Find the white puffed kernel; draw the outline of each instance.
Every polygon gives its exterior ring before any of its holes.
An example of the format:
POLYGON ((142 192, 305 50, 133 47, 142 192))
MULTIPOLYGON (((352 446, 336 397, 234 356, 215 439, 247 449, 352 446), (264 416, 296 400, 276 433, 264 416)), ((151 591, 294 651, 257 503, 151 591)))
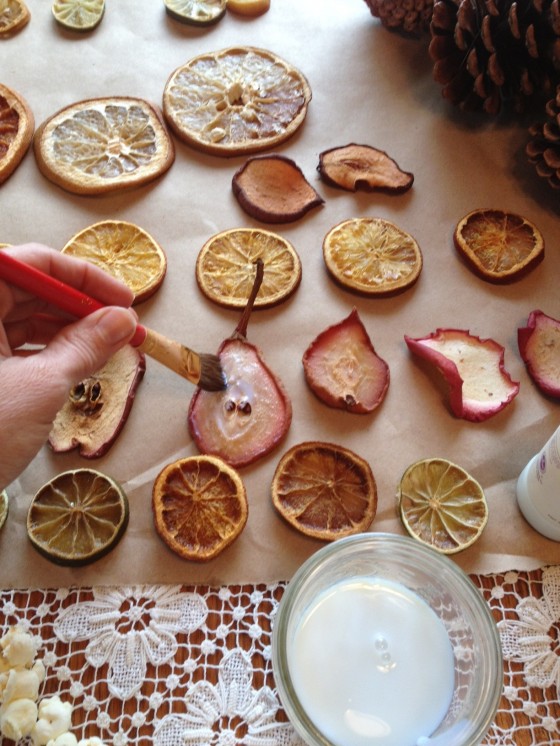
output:
POLYGON ((78 742, 76 737, 72 732, 67 732, 60 735, 55 739, 51 740, 47 743, 47 746, 77 746, 78 742))
POLYGON ((2 649, 5 660, 11 667, 20 666, 31 667, 37 653, 38 646, 37 639, 32 635, 17 627, 11 627, 5 635, 0 640, 0 648, 2 649))
POLYGON ((0 708, 0 731, 4 737, 12 740, 17 741, 30 735, 36 723, 38 709, 35 701, 28 699, 19 699, 5 705, 0 708))
POLYGON ((104 746, 102 741, 99 737, 95 736, 93 737, 81 739, 78 743, 78 746, 104 746))
POLYGON ((31 735, 35 746, 45 746, 51 740, 55 739, 70 729, 71 725, 72 705, 68 702, 63 702, 57 694, 55 696, 41 700, 38 710, 38 718, 31 735))
POLYGON ((3 695, 3 702, 6 704, 18 699, 30 699, 36 701, 38 697, 39 687, 42 680, 35 671, 31 669, 18 667, 10 670, 3 695))

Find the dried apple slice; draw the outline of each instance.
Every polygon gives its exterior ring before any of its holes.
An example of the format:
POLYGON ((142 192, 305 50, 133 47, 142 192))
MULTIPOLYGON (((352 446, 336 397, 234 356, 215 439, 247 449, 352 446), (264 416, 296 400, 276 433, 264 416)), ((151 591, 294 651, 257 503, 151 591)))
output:
POLYGON ((320 153, 318 171, 321 178, 325 183, 350 191, 362 190, 367 191, 384 191, 388 193, 401 193, 411 189, 414 179, 413 174, 402 170, 395 161, 385 152, 371 146, 351 143, 345 146, 333 148, 320 153))
POLYGON ((526 327, 518 329, 518 345, 521 356, 533 381, 543 393, 556 398, 560 398, 560 320, 554 318, 539 310, 535 310, 530 313, 526 327))
POLYGON ((504 348, 492 339, 483 340, 465 330, 451 329, 439 329, 424 338, 412 338, 405 335, 405 340, 410 351, 432 364, 443 376, 449 387, 449 403, 451 410, 456 417, 475 422, 486 420, 500 411, 515 398, 519 391, 519 383, 512 380, 504 366, 504 348))
POLYGON ((299 219, 312 209, 323 204, 324 200, 306 179, 302 171, 292 159, 278 155, 251 157, 234 175, 232 181, 232 190, 242 208, 251 216, 266 223, 283 223, 292 222, 299 219))
POLYGON ((145 358, 136 348, 127 345, 120 350, 95 374, 79 383, 70 391, 68 400, 55 418, 49 437, 49 442, 54 452, 64 452, 79 448, 79 454, 86 458, 98 458, 106 453, 119 435, 128 417, 135 398, 136 391, 145 371, 145 358))
POLYGON ((390 376, 388 364, 377 355, 370 339, 355 307, 348 317, 341 322, 329 327, 318 335, 304 353, 303 364, 306 381, 318 398, 331 407, 362 414, 371 412, 383 401, 389 385, 390 376))
POLYGON ((292 414, 291 402, 281 382, 265 363, 258 348, 247 341, 246 335, 248 322, 263 275, 263 260, 256 260, 256 278, 250 298, 234 334, 223 342, 218 352, 219 359, 227 380, 227 387, 221 392, 208 392, 198 388, 190 402, 188 417, 189 430, 200 452, 220 457, 234 468, 248 465, 270 452, 285 436, 291 424, 292 414))

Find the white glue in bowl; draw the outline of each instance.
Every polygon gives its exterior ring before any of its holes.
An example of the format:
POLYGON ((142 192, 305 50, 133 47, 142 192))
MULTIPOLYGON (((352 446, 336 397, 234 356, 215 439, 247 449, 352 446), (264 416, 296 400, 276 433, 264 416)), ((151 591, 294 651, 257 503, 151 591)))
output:
POLYGON ((300 568, 284 591, 274 622, 272 646, 274 676, 282 704, 296 732, 311 746, 475 746, 480 743, 495 717, 503 686, 503 663, 499 635, 492 615, 478 588, 452 560, 408 537, 382 533, 366 533, 335 541, 312 555, 300 568))

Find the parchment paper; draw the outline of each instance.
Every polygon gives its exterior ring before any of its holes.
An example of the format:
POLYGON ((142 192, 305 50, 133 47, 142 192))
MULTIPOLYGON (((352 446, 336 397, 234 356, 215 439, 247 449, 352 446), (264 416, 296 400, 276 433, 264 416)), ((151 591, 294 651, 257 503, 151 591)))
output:
MULTIPOLYGON (((163 2, 143 0, 133 3, 109 0, 101 26, 85 36, 62 31, 51 17, 50 2, 28 0, 32 21, 19 35, 0 41, 0 80, 26 97, 39 124, 62 107, 85 98, 112 95, 141 96, 159 105, 168 75, 195 54, 247 43, 270 49, 298 67, 309 80, 314 95, 303 128, 276 151, 294 159, 326 202, 297 223, 270 227, 292 242, 303 262, 303 281, 293 298, 273 309, 253 313, 248 336, 283 382, 292 398, 294 417, 287 439, 272 454, 242 471, 250 502, 249 522, 240 538, 217 559, 207 564, 188 563, 173 555, 156 535, 151 516, 151 487, 156 474, 170 461, 197 452, 187 432, 187 407, 195 388, 150 359, 129 420, 107 456, 90 463, 74 454, 53 455, 46 446, 10 490, 10 519, 0 533, 0 587, 19 587, 183 582, 221 584, 286 580, 321 543, 298 535, 276 515, 270 501, 270 484, 278 459, 287 448, 306 439, 341 443, 370 461, 378 487, 378 512, 371 530, 404 533, 395 509, 395 489, 405 468, 418 458, 442 456, 466 468, 485 487, 491 518, 479 542, 453 559, 469 573, 524 569, 560 561, 560 545, 537 534, 523 519, 516 505, 515 484, 520 471, 560 423, 558 403, 544 398, 530 381, 517 348, 517 331, 534 308, 559 316, 558 196, 539 179, 523 155, 531 116, 490 118, 460 113, 443 100, 440 86, 433 81, 426 39, 413 40, 384 29, 361 0, 273 0, 270 12, 250 21, 229 13, 218 25, 201 30, 182 25, 166 16, 163 2), (39 556, 26 539, 25 520, 30 499, 46 480, 65 469, 89 465, 114 477, 125 486, 131 505, 130 525, 120 545, 101 561, 81 569, 62 569, 39 556), (484 423, 474 424, 452 417, 442 387, 408 352, 402 335, 423 336, 440 327, 461 328, 504 345, 506 370, 521 383, 520 394, 508 408, 484 423), (385 216, 417 237, 425 263, 417 286, 392 299, 366 299, 337 288, 327 275, 321 252, 324 234, 337 222, 357 216, 385 216), (358 416, 326 408, 307 388, 300 359, 317 333, 347 316, 355 305, 378 353, 390 364, 391 382, 386 400, 372 415, 358 416), (546 260, 522 281, 506 286, 492 285, 474 277, 457 256, 452 243, 452 229, 461 217, 476 207, 497 207, 524 214, 541 228, 546 240, 546 260), (316 170, 320 151, 353 142, 381 147, 416 178, 412 190, 401 196, 342 192, 321 183, 316 170)), ((197 289, 194 272, 197 253, 210 235, 227 228, 260 225, 243 213, 231 191, 231 176, 246 159, 209 157, 177 142, 176 160, 170 171, 156 183, 117 196, 77 197, 51 184, 37 169, 32 151, 0 190, 0 241, 14 244, 37 240, 60 250, 75 232, 97 221, 114 217, 135 222, 156 237, 168 255, 168 272, 161 290, 138 309, 142 322, 202 352, 214 352, 237 325, 238 313, 214 306, 197 289)), ((0 443, 8 443, 11 434, 1 431, 0 443)))

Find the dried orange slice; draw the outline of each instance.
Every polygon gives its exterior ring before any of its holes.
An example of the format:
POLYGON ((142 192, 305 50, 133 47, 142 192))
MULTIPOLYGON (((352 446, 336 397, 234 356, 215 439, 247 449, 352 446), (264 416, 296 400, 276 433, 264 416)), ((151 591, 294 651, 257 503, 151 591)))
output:
POLYGON ((270 0, 227 0, 227 9, 240 15, 254 17, 262 14, 269 10, 270 6, 270 0))
POLYGON ((402 521, 409 534, 423 543, 444 554, 452 554, 468 548, 478 539, 487 523, 488 509, 483 489, 477 481, 462 468, 444 458, 432 458, 418 461, 409 466, 402 476, 397 493, 398 505, 402 521))
POLYGON ((276 468, 271 487, 273 505, 282 517, 297 530, 310 537, 330 541, 366 530, 374 519, 377 507, 377 492, 376 483, 369 464, 355 453, 339 445, 309 441, 294 446, 283 455, 276 468))
POLYGON ((96 27, 102 19, 105 8, 105 0, 69 0, 54 0, 52 7, 52 12, 56 21, 64 27, 72 30, 81 31, 89 31, 96 27))
POLYGON ((181 22, 199 26, 211 25, 216 23, 224 17, 226 10, 226 0, 164 0, 166 11, 170 17, 181 22))
POLYGON ((0 493, 0 529, 2 528, 6 521, 8 515, 9 507, 9 499, 6 490, 2 490, 0 493))
POLYGON ((34 122, 33 113, 24 99, 21 95, 8 87, 0 84, 0 184, 6 181, 20 163, 27 151, 33 138, 34 122))
POLYGON ((74 235, 62 249, 63 253, 84 259, 99 266, 110 274, 125 283, 134 293, 134 304, 139 303, 150 297, 160 286, 166 274, 167 264, 166 254, 162 248, 150 234, 135 224, 119 220, 107 220, 92 225, 74 235))
POLYGON ((6 35, 7 36, 19 31, 27 24, 30 19, 30 13, 25 3, 21 0, 0 0, 0 36, 6 35))
POLYGON ((199 561, 207 561, 217 556, 239 536, 245 526, 248 515, 248 504, 244 485, 238 472, 216 456, 201 455, 181 459, 166 466, 155 479, 152 494, 152 507, 156 531, 169 548, 184 559, 199 561))
POLYGON ((121 486, 112 478, 95 470, 81 468, 61 473, 41 487, 32 500, 27 514, 27 532, 32 545, 46 558, 58 564, 70 566, 84 565, 98 560, 114 548, 122 537, 128 524, 129 510, 127 497, 121 486))
POLYGON ((516 214, 494 209, 478 209, 469 213, 458 222, 454 232, 454 243, 459 253, 465 260, 467 264, 477 275, 490 282, 497 283, 507 283, 521 278, 544 259, 544 239, 538 228, 526 218, 516 214))
POLYGON ((127 97, 108 97, 77 102, 59 111, 40 125, 35 134, 34 149, 38 167, 45 177, 66 190, 78 194, 95 195, 138 187, 159 177, 171 167, 175 156, 174 144, 164 124, 161 113, 158 109, 143 99, 127 97))
POLYGON ((293 66, 270 51, 253 47, 243 46, 227 48, 195 57, 174 71, 166 83, 163 96, 163 111, 167 121, 177 136, 191 146, 214 155, 232 156, 260 151, 277 145, 292 136, 304 121, 311 96, 311 89, 303 74, 293 66))
POLYGON ((413 237, 392 223, 382 218, 354 218, 342 222, 335 226, 326 234, 323 244, 324 261, 331 276, 345 288, 369 296, 388 296, 405 290, 416 282, 421 272, 423 261, 422 254, 418 244, 413 237))
POLYGON ((198 256, 196 264, 196 279, 201 290, 208 298, 219 305, 230 308, 244 308, 252 289, 255 273, 254 265, 258 259, 262 259, 264 266, 264 278, 254 305, 255 308, 266 308, 276 305, 290 296, 300 284, 302 271, 300 258, 291 244, 284 238, 272 232, 254 228, 239 228, 226 230, 211 237, 203 246, 198 256))

